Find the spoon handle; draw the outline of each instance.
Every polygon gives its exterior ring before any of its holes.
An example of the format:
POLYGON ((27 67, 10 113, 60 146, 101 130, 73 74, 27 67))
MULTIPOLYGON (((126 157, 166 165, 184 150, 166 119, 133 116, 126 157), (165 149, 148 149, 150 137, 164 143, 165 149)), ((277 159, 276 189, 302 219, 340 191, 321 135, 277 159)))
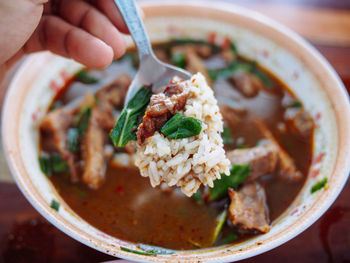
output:
POLYGON ((153 53, 148 35, 147 34, 142 20, 139 15, 136 7, 135 0, 114 0, 119 10, 120 11, 137 47, 140 60, 144 57, 153 53))

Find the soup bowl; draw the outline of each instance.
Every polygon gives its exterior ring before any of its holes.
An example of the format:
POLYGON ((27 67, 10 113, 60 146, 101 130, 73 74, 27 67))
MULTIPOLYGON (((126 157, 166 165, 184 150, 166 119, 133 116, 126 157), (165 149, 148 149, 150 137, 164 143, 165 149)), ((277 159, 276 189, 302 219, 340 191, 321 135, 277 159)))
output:
MULTIPOLYGON (((171 254, 154 256, 140 255, 125 251, 136 249, 136 244, 110 236, 95 228, 78 216, 59 195, 51 183, 41 171, 38 163, 39 147, 39 137, 38 126, 50 103, 57 92, 72 75, 83 66, 73 61, 46 52, 30 55, 19 69, 10 85, 3 110, 2 123, 3 146, 10 169, 17 184, 30 203, 49 221, 71 237, 91 247, 114 256, 137 261, 164 262, 191 261, 223 262, 239 260, 262 253, 278 246, 296 236, 312 224, 326 211, 336 198, 347 180, 350 164, 347 159, 350 149, 350 112, 348 96, 344 87, 336 73, 323 57, 303 39, 288 29, 265 17, 249 10, 234 5, 214 2, 188 3, 181 1, 163 3, 157 2, 145 2, 142 7, 146 15, 145 23, 152 41, 157 42, 165 41, 177 36, 209 39, 218 43, 228 38, 235 42, 239 53, 246 58, 256 61, 275 75, 286 84, 301 101, 307 110, 314 118, 316 127, 313 138, 313 156, 305 184, 293 202, 283 214, 273 221, 270 233, 258 235, 241 243, 188 251, 175 251, 171 254), (311 194, 312 186, 326 177, 328 181, 324 188, 311 194), (53 199, 60 203, 60 208, 57 212, 49 206, 53 199)), ((132 43, 130 38, 127 43, 132 43)))

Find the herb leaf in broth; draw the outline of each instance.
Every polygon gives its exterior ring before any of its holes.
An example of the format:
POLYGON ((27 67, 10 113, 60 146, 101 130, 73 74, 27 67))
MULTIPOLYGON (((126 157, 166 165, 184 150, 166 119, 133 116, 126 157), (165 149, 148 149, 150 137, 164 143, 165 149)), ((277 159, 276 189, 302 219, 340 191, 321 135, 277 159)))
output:
POLYGON ((66 161, 58 154, 52 154, 50 158, 52 170, 55 173, 66 172, 68 169, 68 165, 66 161))
POLYGON ((253 74, 259 78, 263 83, 266 87, 271 88, 272 86, 272 82, 267 74, 260 70, 256 62, 243 62, 236 60, 231 62, 230 62, 227 67, 220 68, 216 69, 210 69, 209 68, 208 73, 211 79, 215 81, 219 78, 223 78, 226 79, 232 76, 232 74, 240 70, 243 71, 253 74))
POLYGON ((130 141, 136 139, 136 129, 138 121, 139 115, 143 113, 149 102, 152 95, 152 93, 149 88, 141 87, 123 110, 116 124, 110 134, 110 137, 115 147, 123 147, 130 141))
POLYGON ((140 251, 131 249, 121 246, 120 245, 120 249, 124 251, 140 255, 151 256, 155 256, 158 254, 152 251, 146 252, 148 251, 140 251))
MULTIPOLYGON (((196 45, 204 45, 208 46, 213 50, 211 51, 217 52, 221 51, 221 48, 218 46, 214 44, 201 39, 195 39, 189 38, 183 37, 185 38, 176 38, 172 39, 169 43, 163 44, 168 47, 170 46, 183 45, 189 44, 196 45)), ((162 47, 163 45, 158 45, 160 46, 158 47, 162 47)))
POLYGON ((325 178, 323 179, 312 186, 311 191, 312 194, 323 188, 324 188, 328 181, 328 178, 325 178))
POLYGON ((90 119, 91 113, 91 107, 86 107, 85 109, 84 107, 76 117, 74 121, 75 127, 77 127, 79 135, 79 137, 83 137, 88 127, 90 119))
POLYGON ((230 50, 237 54, 238 52, 238 50, 235 44, 231 41, 230 44, 229 49, 230 47, 230 50))
POLYGON ((68 147, 71 152, 76 153, 79 151, 79 130, 76 128, 70 128, 67 133, 68 147))
POLYGON ((223 140, 224 145, 231 146, 233 145, 234 141, 232 136, 231 131, 229 127, 224 127, 223 132, 222 131, 221 136, 223 140))
POLYGON ((40 168, 43 173, 48 176, 51 176, 52 175, 52 171, 50 159, 49 157, 41 156, 39 158, 39 162, 40 168))
POLYGON ((252 65, 250 67, 250 68, 249 72, 257 76, 263 83, 267 88, 271 88, 272 86, 272 82, 269 76, 259 68, 257 63, 256 62, 252 62, 248 64, 252 65))
POLYGON ((210 189, 209 199, 212 200, 216 200, 221 198, 226 195, 227 195, 228 191, 228 188, 233 188, 240 184, 242 182, 247 178, 251 171, 250 164, 245 164, 247 165, 233 165, 233 166, 230 170, 230 174, 229 176, 223 175, 221 175, 221 179, 218 179, 214 181, 214 187, 210 189))
POLYGON ((87 84, 95 84, 99 82, 100 81, 96 78, 88 74, 86 70, 84 69, 82 69, 76 74, 75 79, 76 80, 82 83, 87 84))
POLYGON ((58 154, 56 153, 51 154, 53 155, 47 156, 40 156, 39 159, 39 163, 41 171, 45 174, 45 175, 50 176, 54 173, 66 172, 68 169, 68 165, 66 161, 58 154))
POLYGON ((173 54, 172 53, 171 60, 176 66, 184 69, 186 64, 185 56, 184 54, 180 52, 177 52, 173 54))
POLYGON ((53 199, 51 202, 50 207, 58 212, 60 207, 60 203, 53 199))
POLYGON ((203 199, 202 194, 200 190, 196 190, 198 191, 192 195, 193 200, 198 203, 202 203, 203 199))
POLYGON ((167 121, 165 125, 161 128, 161 132, 167 137, 170 139, 177 139, 190 137, 195 136, 199 134, 202 128, 202 126, 201 122, 197 119, 190 117, 186 117, 179 113, 176 113, 171 119, 167 121))
POLYGON ((293 100, 290 105, 287 106, 293 108, 298 108, 302 107, 302 103, 301 102, 297 100, 293 100))
POLYGON ((227 211, 226 209, 218 215, 216 219, 216 226, 215 226, 213 235, 212 244, 214 244, 218 237, 226 220, 227 216, 227 211))
POLYGON ((231 233, 231 234, 224 238, 220 241, 220 244, 227 244, 231 243, 238 238, 238 235, 234 233, 231 233))

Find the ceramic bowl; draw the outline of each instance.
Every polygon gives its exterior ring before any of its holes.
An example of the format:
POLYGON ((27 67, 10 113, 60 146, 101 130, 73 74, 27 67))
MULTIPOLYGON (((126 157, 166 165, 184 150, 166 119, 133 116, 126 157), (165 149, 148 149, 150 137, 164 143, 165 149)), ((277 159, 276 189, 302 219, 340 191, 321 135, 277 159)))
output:
POLYGON ((314 118, 316 123, 313 147, 313 159, 305 184, 293 203, 281 216, 272 223, 271 231, 264 235, 260 235, 238 244, 190 251, 179 251, 171 255, 146 256, 138 255, 121 250, 120 246, 135 249, 134 244, 109 236, 90 225, 78 216, 60 197, 53 186, 40 170, 38 162, 38 125, 50 102, 57 91, 69 77, 82 67, 80 64, 45 52, 29 56, 18 71, 11 84, 5 102, 2 121, 3 145, 11 171, 20 189, 34 207, 54 225, 73 238, 91 247, 111 255, 133 260, 159 262, 196 261, 219 262, 239 260, 259 254, 278 246, 296 236, 317 220, 329 207, 337 197, 347 179, 349 171, 350 129, 350 116, 348 96, 338 76, 324 58, 304 40, 293 32, 273 21, 256 13, 237 6, 214 2, 202 2, 194 4, 179 1, 162 3, 158 2, 145 2, 143 7, 146 15, 146 26, 152 41, 164 41, 176 36, 186 36, 204 39, 210 38, 218 43, 227 37, 236 43, 239 53, 248 58, 257 61, 284 82, 294 92, 314 118), (313 184, 325 178, 329 178, 325 188, 311 195, 310 190, 313 184), (58 200, 62 204, 58 213, 49 206, 52 199, 58 200))

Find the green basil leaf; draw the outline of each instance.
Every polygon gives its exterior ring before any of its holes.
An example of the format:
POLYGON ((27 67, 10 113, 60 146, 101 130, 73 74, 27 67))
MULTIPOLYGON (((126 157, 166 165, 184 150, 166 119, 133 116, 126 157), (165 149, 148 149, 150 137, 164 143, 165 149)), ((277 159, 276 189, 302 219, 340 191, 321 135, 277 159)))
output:
POLYGON ((224 211, 217 216, 216 220, 216 224, 214 230, 213 238, 212 240, 212 244, 214 244, 218 237, 226 220, 227 216, 227 210, 225 209, 224 211))
POLYGON ((202 200, 202 195, 200 191, 201 190, 197 190, 197 192, 192 195, 193 200, 198 203, 202 203, 203 199, 202 200))
POLYGON ((66 161, 58 154, 52 154, 50 158, 52 170, 54 173, 65 172, 68 170, 68 165, 66 161))
POLYGON ((251 62, 251 67, 249 71, 247 71, 257 76, 263 83, 267 88, 271 88, 272 86, 272 82, 269 76, 263 71, 259 68, 257 63, 255 62, 251 62))
POLYGON ((140 255, 152 256, 156 256, 157 254, 153 252, 148 252, 135 250, 131 249, 121 246, 120 245, 120 249, 124 251, 140 255))
POLYGON ((239 70, 241 70, 253 74, 259 78, 263 83, 266 87, 271 88, 272 86, 272 82, 269 76, 259 68, 256 62, 243 62, 235 60, 229 63, 228 66, 221 68, 208 70, 209 77, 214 81, 218 79, 218 78, 222 78, 226 79, 232 76, 232 74, 239 70))
POLYGON ((229 47, 231 51, 232 51, 237 54, 238 52, 238 50, 236 46, 233 42, 231 42, 229 47))
POLYGON ((67 133, 68 143, 68 147, 71 152, 76 153, 79 151, 79 130, 76 128, 70 128, 67 133))
POLYGON ((295 100, 294 99, 288 107, 297 108, 298 108, 302 107, 302 103, 299 101, 295 100))
POLYGON ((186 64, 186 62, 185 55, 182 53, 179 52, 172 54, 171 59, 171 61, 177 66, 184 69, 186 64))
MULTIPOLYGON (((185 45, 189 44, 196 45, 204 45, 208 46, 213 50, 211 51, 217 52, 221 51, 221 48, 218 46, 214 44, 208 42, 204 40, 199 39, 185 38, 175 38, 168 43, 164 44, 164 46, 168 47, 180 45, 185 45)), ((163 45, 160 45, 160 47, 163 46, 163 45)))
POLYGON ((227 244, 231 243, 238 238, 238 235, 234 233, 231 234, 224 238, 220 241, 220 244, 227 244))
POLYGON ((80 113, 76 116, 76 118, 74 122, 75 123, 75 127, 77 127, 78 131, 80 137, 83 137, 89 125, 89 123, 91 115, 91 108, 89 107, 85 107, 87 108, 82 109, 80 113))
POLYGON ((80 71, 76 74, 75 78, 76 80, 85 84, 95 84, 99 82, 100 81, 96 78, 92 76, 88 75, 88 74, 85 69, 84 69, 80 71))
POLYGON ((52 174, 51 162, 49 157, 41 156, 39 158, 39 162, 40 168, 43 173, 48 176, 51 176, 52 174))
POLYGON ((60 207, 60 203, 55 200, 52 200, 50 206, 52 208, 58 212, 60 207))
POLYGON ((325 178, 323 179, 312 186, 311 191, 312 194, 323 188, 324 188, 328 181, 328 178, 325 178))
POLYGON ((43 173, 48 176, 50 176, 54 173, 65 172, 68 170, 68 165, 66 161, 58 154, 57 153, 53 153, 52 155, 47 157, 45 156, 40 156, 39 158, 39 162, 40 168, 43 173))
POLYGON ((161 128, 161 132, 167 137, 170 139, 177 139, 190 137, 195 136, 199 134, 202 128, 201 122, 197 119, 190 117, 185 117, 179 113, 176 113, 171 119, 167 121, 165 125, 161 128))
POLYGON ((224 127, 223 132, 222 131, 221 136, 223 140, 224 145, 231 146, 233 145, 234 141, 232 136, 231 131, 229 127, 224 127))
POLYGON ((210 188, 210 192, 209 199, 214 200, 219 199, 228 194, 228 188, 233 188, 240 184, 241 183, 247 178, 251 171, 250 164, 245 164, 247 165, 233 165, 233 166, 230 170, 230 175, 228 176, 224 175, 221 175, 221 179, 218 179, 214 181, 214 187, 210 188))
POLYGON ((130 141, 136 139, 136 130, 139 116, 142 114, 149 103, 152 93, 149 88, 141 87, 123 110, 116 124, 110 134, 110 137, 115 147, 123 147, 130 141))

